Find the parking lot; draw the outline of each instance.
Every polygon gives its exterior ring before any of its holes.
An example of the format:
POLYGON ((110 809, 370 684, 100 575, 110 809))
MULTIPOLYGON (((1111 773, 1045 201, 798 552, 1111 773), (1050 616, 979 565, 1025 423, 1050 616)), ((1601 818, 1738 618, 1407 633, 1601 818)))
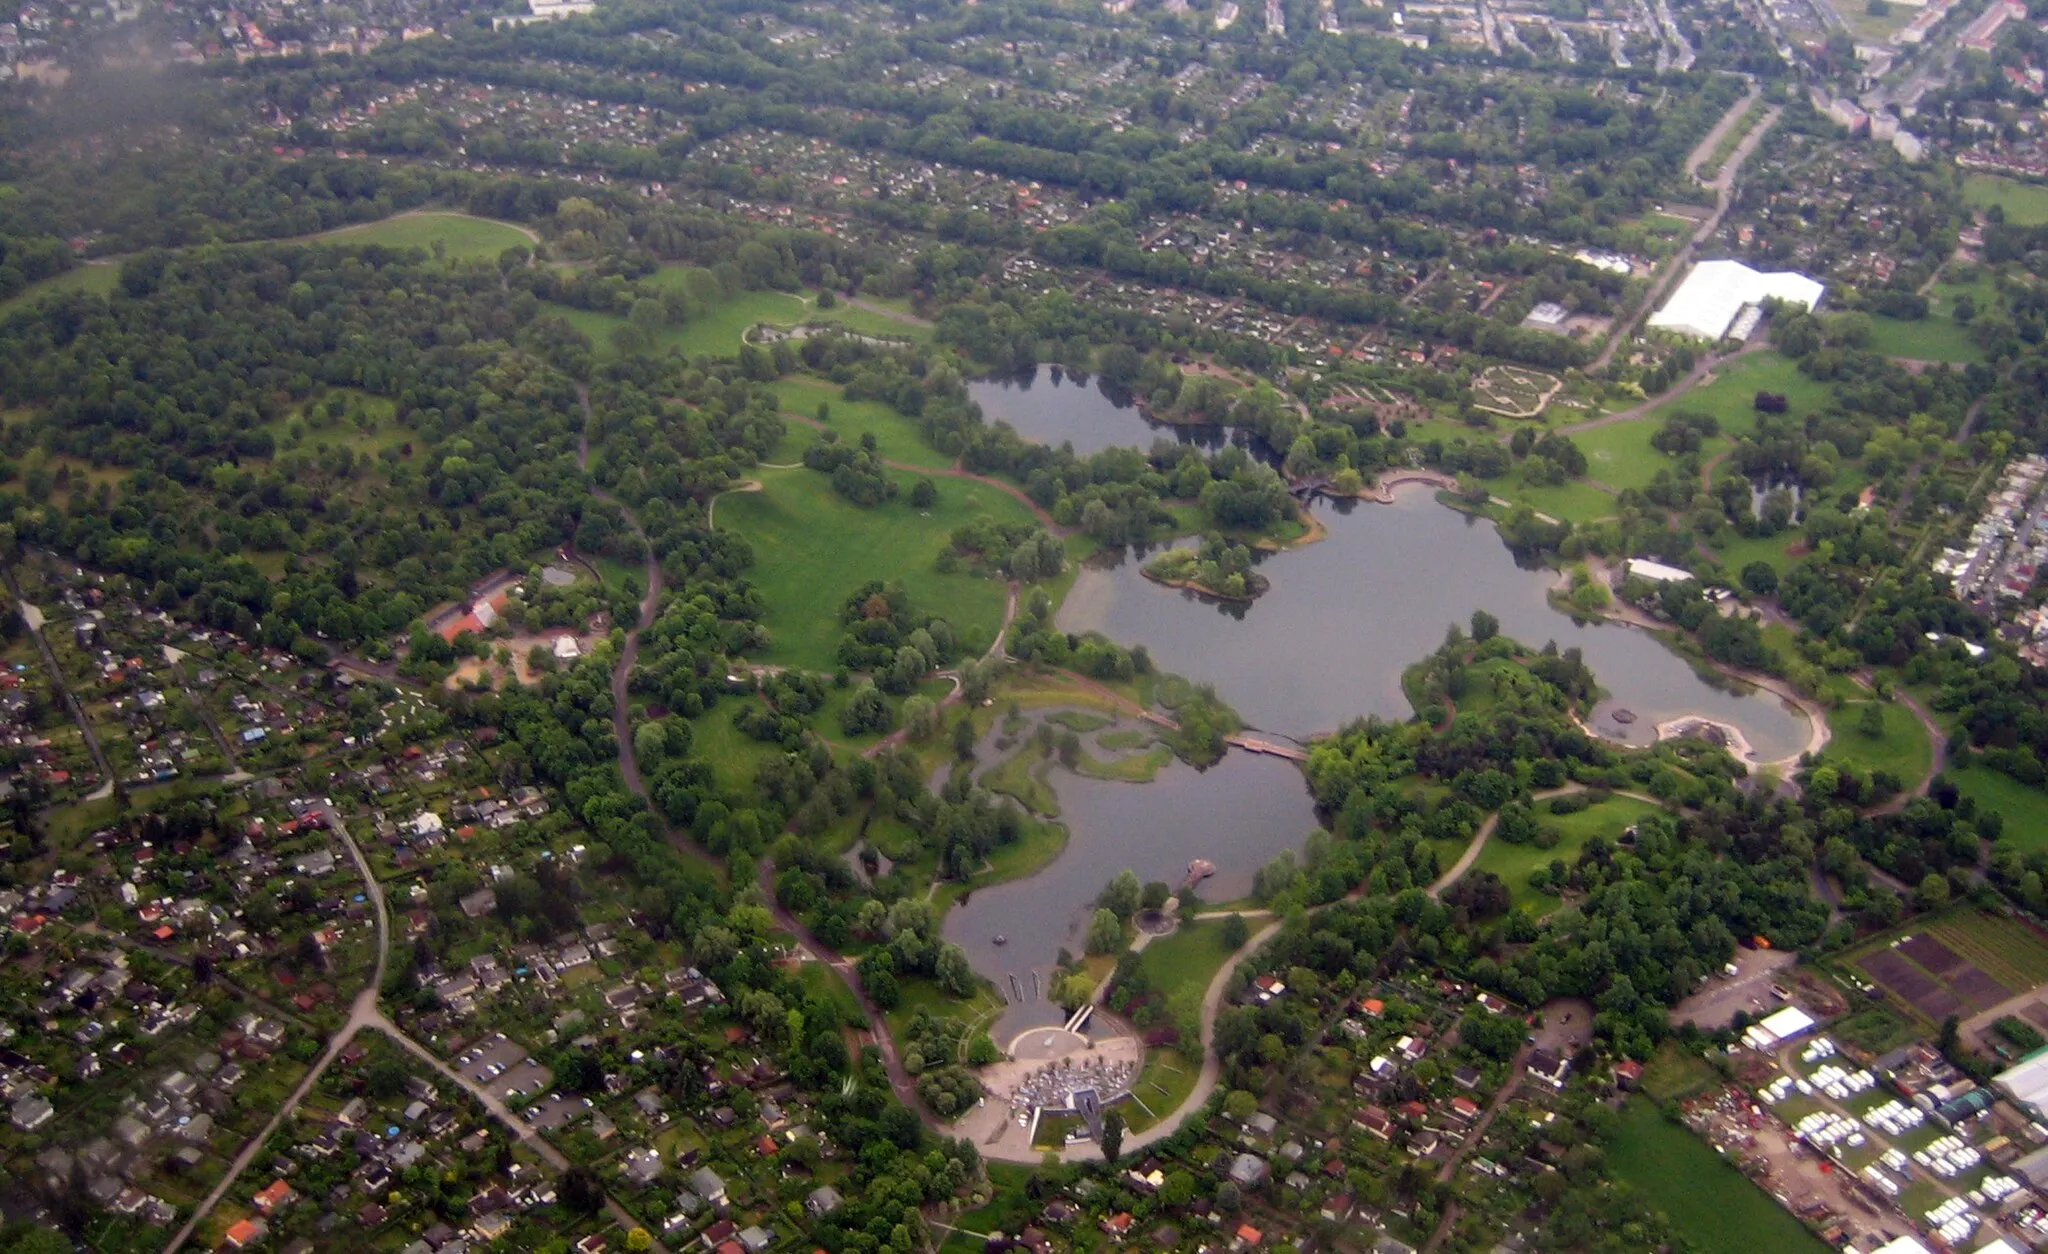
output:
POLYGON ((1673 1008, 1669 1015, 1674 1024, 1690 1021, 1710 1030, 1727 1026, 1739 1011, 1755 1017, 1777 1008, 1782 1003, 1771 991, 1782 968, 1796 961, 1796 954, 1779 950, 1737 949, 1735 960, 1737 975, 1730 977, 1717 971, 1700 989, 1673 1008))
POLYGON ((552 1081, 552 1072, 536 1060, 531 1059, 525 1046, 496 1034, 476 1042, 456 1058, 454 1066, 464 1077, 503 1099, 546 1090, 552 1081))
POLYGON ((554 1095, 550 1093, 521 1114, 533 1127, 542 1131, 549 1131, 569 1124, 591 1113, 591 1103, 589 1099, 569 1094, 554 1095))

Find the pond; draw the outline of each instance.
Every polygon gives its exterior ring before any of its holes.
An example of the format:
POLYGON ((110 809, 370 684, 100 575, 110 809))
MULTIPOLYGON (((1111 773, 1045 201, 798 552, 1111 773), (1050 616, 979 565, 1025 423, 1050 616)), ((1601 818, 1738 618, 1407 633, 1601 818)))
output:
MULTIPOLYGON (((1231 901, 1249 894, 1254 871, 1284 849, 1298 849, 1318 823, 1300 771, 1286 760, 1233 751, 1206 773, 1174 761, 1148 784, 1090 779, 1054 767, 1051 776, 1071 838, 1063 854, 1049 867, 1032 877, 977 891, 947 914, 943 936, 963 946, 977 971, 995 982, 1011 1005, 995 1035, 1000 1043, 1022 1029, 1065 1017, 1045 997, 1049 974, 1060 948, 1080 957, 1094 898, 1115 874, 1128 866, 1144 881, 1163 880, 1179 890, 1193 858, 1213 861, 1217 873, 1202 883, 1199 894, 1207 901, 1231 901)), ((981 760, 994 763, 1000 755, 985 749, 981 760)))
POLYGON ((1125 646, 1144 644, 1158 667, 1210 685, 1254 727, 1299 739, 1328 732, 1366 714, 1401 721, 1414 716, 1400 686, 1401 672, 1439 646, 1449 625, 1467 626, 1475 609, 1495 614, 1504 633, 1536 648, 1553 639, 1560 648, 1579 647, 1606 696, 1595 709, 1594 729, 1619 740, 1648 744, 1659 721, 1696 714, 1740 728, 1761 762, 1798 754, 1810 732, 1805 717, 1769 693, 1739 695, 1705 679, 1684 660, 1642 630, 1609 623, 1579 623, 1548 603, 1554 572, 1519 568, 1491 522, 1448 510, 1420 485, 1397 489, 1394 503, 1319 502, 1313 507, 1329 534, 1314 544, 1272 556, 1260 566, 1272 588, 1249 606, 1222 606, 1143 578, 1140 558, 1082 571, 1059 612, 1058 625, 1071 632, 1098 630, 1125 646), (1612 716, 1623 708, 1636 716, 1626 727, 1612 716))
POLYGON ((971 381, 967 389, 988 422, 1006 421, 1026 440, 1053 446, 1069 442, 1078 456, 1086 457, 1110 447, 1131 447, 1147 451, 1160 436, 1214 450, 1232 436, 1233 429, 1219 426, 1179 426, 1150 420, 1132 397, 1097 378, 1080 379, 1058 366, 1034 366, 1019 374, 971 381))

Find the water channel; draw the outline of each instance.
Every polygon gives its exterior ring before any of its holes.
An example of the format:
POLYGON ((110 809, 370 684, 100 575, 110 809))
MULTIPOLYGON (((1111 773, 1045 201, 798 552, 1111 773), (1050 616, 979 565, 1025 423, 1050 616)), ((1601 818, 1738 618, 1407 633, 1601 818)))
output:
MULTIPOLYGON (((1625 742, 1649 743, 1657 723, 1691 713, 1734 725, 1764 762, 1799 753, 1810 730, 1803 716, 1773 695, 1729 692, 1640 630, 1607 623, 1578 623, 1548 603, 1553 573, 1519 568, 1491 523, 1450 511, 1419 486, 1397 489, 1394 504, 1319 501, 1312 507, 1328 532, 1322 540, 1264 561, 1272 589, 1249 606, 1222 606, 1143 578, 1141 557, 1083 570, 1061 608, 1058 623, 1071 632, 1098 630, 1124 645, 1145 644, 1158 667, 1210 684, 1258 730, 1298 738, 1328 732, 1359 716, 1412 717, 1399 683, 1402 670, 1440 645, 1447 627, 1483 608, 1499 618, 1504 633, 1533 646, 1579 647, 1606 694, 1593 711, 1594 730, 1625 742), (1613 716, 1624 708, 1635 717, 1625 725, 1613 716)), ((1058 1017, 1058 1010, 1032 994, 1031 972, 1043 979, 1060 947, 1078 955, 1092 897, 1123 866, 1178 886, 1191 858, 1209 858, 1218 870, 1201 895, 1212 902, 1243 896, 1254 870, 1282 849, 1297 848, 1316 823, 1300 770, 1285 761, 1234 751, 1206 774, 1175 763, 1147 785, 1085 779, 1056 768, 1051 775, 1071 837, 1056 863, 1032 878, 980 891, 948 915, 945 930, 1014 1003, 1000 1027, 1007 1032, 1058 1017)), ((1087 434, 1093 447, 1149 443, 1152 431, 1135 409, 1120 409, 1091 386, 1040 382, 1004 414, 1029 439, 1072 439, 1087 434)))

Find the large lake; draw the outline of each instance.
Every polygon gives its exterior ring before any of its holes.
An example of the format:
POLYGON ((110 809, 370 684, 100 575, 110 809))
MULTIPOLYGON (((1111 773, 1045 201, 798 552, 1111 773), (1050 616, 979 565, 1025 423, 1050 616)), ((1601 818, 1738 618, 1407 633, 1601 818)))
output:
MULTIPOLYGON (((1547 601, 1553 573, 1519 568, 1491 523, 1450 511, 1420 486, 1397 490, 1394 504, 1318 501, 1313 508, 1329 531, 1325 539, 1264 561, 1272 589, 1248 607, 1224 607, 1143 579, 1138 558, 1082 571, 1059 612, 1059 625, 1069 631, 1099 630, 1124 645, 1145 644, 1158 667, 1209 683, 1256 728, 1301 739, 1368 714, 1401 721, 1413 715, 1399 684, 1401 672, 1439 646, 1449 624, 1467 625, 1476 608, 1495 614, 1505 633, 1532 646, 1580 647, 1606 695, 1592 714, 1595 730, 1623 741, 1648 743, 1658 722, 1693 713, 1738 726, 1762 761, 1797 754, 1809 734, 1803 716, 1768 694, 1737 695, 1705 679, 1651 636, 1619 625, 1577 623, 1547 601), (1626 727, 1611 716, 1620 708, 1636 715, 1626 727)), ((1282 760, 1234 751, 1207 773, 1174 763, 1148 785, 1089 780, 1055 768, 1051 775, 1071 837, 1063 855, 1032 878, 980 891, 948 914, 944 930, 1013 1003, 997 1026, 996 1038, 1061 1016, 1042 996, 1059 949, 1079 954, 1093 898, 1120 868, 1179 886, 1191 858, 1209 858, 1218 872, 1201 890, 1210 902, 1243 896, 1257 868, 1283 849, 1298 849, 1317 821, 1299 768, 1282 760)), ((989 420, 1009 421, 1024 437, 1089 453, 1118 445, 1148 447, 1161 433, 1219 443, 1220 429, 1182 430, 1149 423, 1135 407, 1052 368, 1022 378, 974 382, 970 389, 989 420)))
POLYGON ((1329 534, 1316 543, 1273 556, 1260 565, 1272 588, 1248 607, 1223 607, 1143 578, 1140 559, 1082 571, 1060 610, 1058 625, 1071 632, 1099 630, 1124 645, 1145 644, 1158 667, 1212 685, 1253 727, 1298 738, 1329 732, 1362 715, 1401 720, 1414 715, 1399 685, 1402 670, 1440 646, 1449 625, 1467 626, 1474 610, 1485 609, 1499 618, 1504 633, 1532 646, 1579 647, 1606 695, 1595 711, 1594 729, 1618 739, 1647 744, 1659 722, 1687 714, 1700 714, 1741 728, 1760 761, 1792 756, 1804 747, 1809 729, 1803 716, 1769 693, 1738 695, 1702 678, 1688 663, 1644 631, 1615 624, 1577 622, 1547 601, 1553 572, 1519 569, 1492 524, 1436 504, 1430 489, 1417 485, 1396 490, 1395 504, 1317 502, 1314 508, 1329 534), (1617 708, 1637 715, 1628 727, 1612 720, 1617 708))
POLYGON ((1096 377, 1082 383, 1058 366, 1034 366, 1018 374, 971 381, 967 389, 989 423, 1007 422, 1028 440, 1053 446, 1070 442, 1076 454, 1085 457, 1111 447, 1135 447, 1146 451, 1160 437, 1213 449, 1231 437, 1232 429, 1214 426, 1178 426, 1149 420, 1132 398, 1106 386, 1096 377))

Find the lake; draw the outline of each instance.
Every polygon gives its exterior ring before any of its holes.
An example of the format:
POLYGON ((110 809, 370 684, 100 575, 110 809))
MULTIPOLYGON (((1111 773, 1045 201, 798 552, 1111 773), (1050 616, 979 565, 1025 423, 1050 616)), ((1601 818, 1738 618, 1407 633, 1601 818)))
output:
MULTIPOLYGON (((1058 1008, 1044 1000, 1045 983, 1061 947, 1080 957, 1095 896, 1120 869, 1132 868, 1142 881, 1164 880, 1178 890, 1194 857, 1213 861, 1218 872, 1200 886, 1201 897, 1214 902, 1237 899, 1249 894, 1254 871, 1284 849, 1298 849, 1319 823, 1299 768, 1282 759, 1233 751, 1205 773, 1175 760, 1147 785, 1085 778, 1055 767, 1050 774, 1071 839, 1058 861, 1035 876, 976 891, 947 914, 942 933, 966 950, 976 970, 994 981, 1012 1004, 995 1037, 1005 1043, 1015 1031, 1063 1018, 1058 1008), (1008 938, 1003 946, 992 943, 997 934, 1008 938)), ((1000 753, 985 748, 981 760, 993 765, 1000 753)))
POLYGON ((1105 385, 1098 377, 1081 383, 1059 366, 1035 366, 1016 375, 970 381, 967 389, 989 423, 1007 422, 1028 440, 1053 446, 1068 442, 1082 458, 1111 447, 1134 447, 1146 451, 1160 437, 1211 449, 1219 448, 1233 433, 1231 428, 1216 426, 1179 426, 1149 420, 1131 397, 1105 385))
POLYGON ((1317 543, 1274 555, 1260 565, 1272 588, 1249 606, 1223 606, 1143 578, 1140 558, 1082 571, 1059 612, 1058 625, 1071 633, 1098 630, 1125 646, 1144 644, 1159 668, 1209 684, 1255 728, 1301 739, 1326 732, 1367 714, 1400 721, 1414 716, 1400 686, 1401 671, 1439 647, 1450 624, 1467 627, 1474 610, 1485 609, 1499 618, 1503 633, 1536 648, 1553 639, 1560 648, 1579 647, 1606 696, 1594 710, 1594 730, 1619 740, 1647 744, 1659 722, 1691 713, 1739 727, 1763 762, 1794 755, 1805 746, 1809 728, 1803 716, 1769 693, 1737 695, 1701 677, 1688 663, 1642 630, 1603 622, 1581 624, 1551 606, 1547 597, 1555 572, 1520 569, 1491 523, 1438 505, 1429 489, 1419 485, 1397 489, 1394 504, 1318 501, 1314 508, 1329 534, 1317 543), (1612 719, 1619 708, 1637 715, 1629 727, 1612 719))

